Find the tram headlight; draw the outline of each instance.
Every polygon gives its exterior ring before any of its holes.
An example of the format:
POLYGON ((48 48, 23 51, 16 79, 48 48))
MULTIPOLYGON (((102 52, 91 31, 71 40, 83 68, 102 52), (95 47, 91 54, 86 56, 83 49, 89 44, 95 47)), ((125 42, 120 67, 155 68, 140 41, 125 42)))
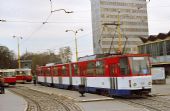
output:
POLYGON ((133 83, 134 88, 136 85, 137 87, 137 83, 133 83))

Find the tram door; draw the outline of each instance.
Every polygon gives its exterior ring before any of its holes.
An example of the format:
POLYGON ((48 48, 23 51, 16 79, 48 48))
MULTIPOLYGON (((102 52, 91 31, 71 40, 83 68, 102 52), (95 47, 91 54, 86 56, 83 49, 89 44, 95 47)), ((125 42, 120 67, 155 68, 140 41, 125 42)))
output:
POLYGON ((114 75, 117 75, 118 71, 118 67, 119 69, 118 64, 112 63, 110 64, 109 65, 110 80, 110 85, 111 89, 117 89, 117 77, 114 75))
POLYGON ((44 68, 43 70, 44 80, 44 85, 47 84, 46 72, 48 72, 45 70, 48 70, 44 68))
POLYGON ((62 65, 60 68, 60 70, 59 83, 60 85, 63 84, 63 80, 64 76, 68 75, 67 74, 67 72, 66 65, 62 65))
POLYGON ((50 73, 51 79, 51 83, 52 87, 54 83, 53 77, 54 79, 54 73, 52 72, 54 72, 52 67, 50 67, 50 73))
POLYGON ((52 81, 51 78, 51 68, 49 66, 46 70, 46 71, 45 75, 46 74, 45 78, 47 86, 48 85, 50 85, 52 81))
POLYGON ((87 77, 81 77, 81 85, 85 85, 85 87, 87 82, 86 78, 87 77))
POLYGON ((69 73, 70 71, 69 76, 69 85, 72 85, 72 66, 70 62, 69 67, 69 73))
POLYGON ((85 72, 86 74, 85 69, 84 67, 80 67, 79 70, 80 70, 81 80, 81 84, 87 86, 87 80, 85 74, 86 76, 85 72))
POLYGON ((62 78, 63 77, 59 76, 59 84, 62 84, 62 78))

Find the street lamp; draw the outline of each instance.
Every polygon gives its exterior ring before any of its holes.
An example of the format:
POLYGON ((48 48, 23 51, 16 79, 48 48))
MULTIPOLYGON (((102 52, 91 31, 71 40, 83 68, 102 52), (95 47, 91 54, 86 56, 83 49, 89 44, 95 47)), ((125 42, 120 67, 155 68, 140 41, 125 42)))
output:
POLYGON ((75 37, 75 42, 76 54, 76 61, 78 61, 78 55, 77 42, 77 37, 76 36, 79 31, 83 31, 82 27, 81 29, 75 30, 66 30, 66 32, 69 32, 70 31, 74 33, 75 37))
POLYGON ((12 37, 17 39, 18 52, 18 68, 20 69, 21 68, 20 57, 20 49, 19 40, 24 38, 20 37, 14 35, 14 36, 12 37))

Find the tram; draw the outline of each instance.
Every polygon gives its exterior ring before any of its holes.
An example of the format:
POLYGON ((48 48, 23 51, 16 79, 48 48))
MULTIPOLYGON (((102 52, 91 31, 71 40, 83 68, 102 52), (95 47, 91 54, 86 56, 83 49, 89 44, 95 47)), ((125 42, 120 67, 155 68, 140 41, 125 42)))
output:
POLYGON ((14 85, 16 84, 15 69, 1 69, 0 71, 0 75, 4 78, 4 82, 5 86, 14 85))
POLYGON ((32 78, 31 69, 15 69, 16 75, 16 79, 17 83, 22 83, 31 82, 32 80, 32 78))
POLYGON ((151 91, 152 85, 152 81, 150 67, 149 55, 145 54, 126 54, 124 55, 112 55, 107 57, 101 58, 97 58, 93 60, 89 60, 70 63, 62 64, 58 64, 50 66, 41 66, 37 68, 38 83, 42 84, 43 85, 66 89, 73 89, 78 90, 80 85, 84 85, 85 91, 87 92, 100 94, 104 95, 115 96, 122 96, 143 95, 148 95, 151 91))

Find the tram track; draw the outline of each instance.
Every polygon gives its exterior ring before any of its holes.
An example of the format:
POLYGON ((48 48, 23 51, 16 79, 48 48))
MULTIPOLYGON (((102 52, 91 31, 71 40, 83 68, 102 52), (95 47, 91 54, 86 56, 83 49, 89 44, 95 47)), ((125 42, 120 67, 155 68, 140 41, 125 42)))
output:
POLYGON ((123 98, 119 99, 121 98, 117 99, 121 102, 123 102, 136 107, 139 107, 147 109, 150 111, 169 111, 170 107, 170 102, 169 102, 170 100, 167 99, 167 100, 163 98, 157 96, 155 97, 140 98, 134 99, 135 98, 131 99, 124 99, 126 98, 122 99, 123 98))
POLYGON ((20 93, 12 89, 7 89, 10 91, 15 94, 19 96, 21 96, 26 100, 27 104, 27 106, 26 111, 42 111, 40 105, 34 100, 28 97, 23 94, 20 93))
POLYGON ((28 105, 26 111, 42 111, 39 104, 36 102, 32 100, 28 99, 25 98, 26 102, 27 100, 28 105))
POLYGON ((9 92, 10 91, 18 95, 23 97, 27 102, 28 103, 27 108, 27 110, 25 111, 82 111, 82 110, 78 105, 73 102, 75 101, 70 100, 67 98, 62 96, 56 95, 52 95, 42 92, 34 90, 24 87, 18 87, 14 88, 9 88, 9 92))

